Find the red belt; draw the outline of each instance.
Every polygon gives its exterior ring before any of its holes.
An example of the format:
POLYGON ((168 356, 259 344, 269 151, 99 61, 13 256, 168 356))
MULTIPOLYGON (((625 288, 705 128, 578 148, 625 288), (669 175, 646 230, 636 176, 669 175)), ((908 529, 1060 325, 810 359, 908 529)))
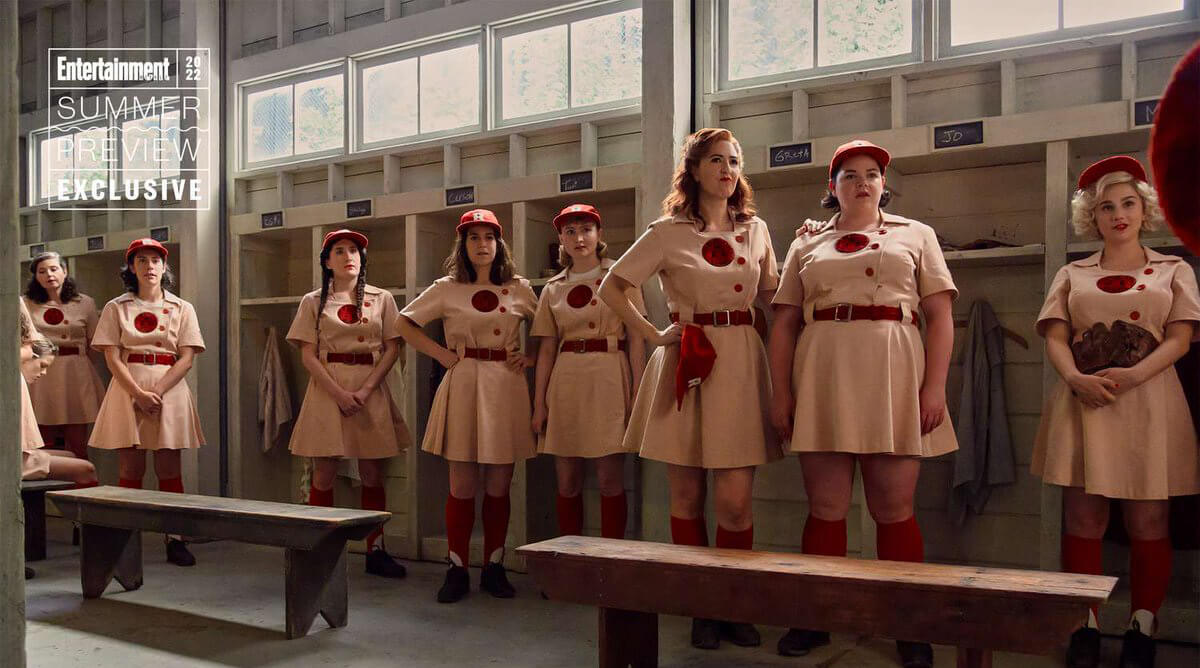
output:
POLYGON ((374 365, 374 359, 373 354, 369 353, 326 353, 326 361, 330 363, 338 363, 350 365, 374 365))
MULTIPOLYGON (((598 352, 609 352, 607 339, 577 339, 564 341, 560 348, 561 352, 583 353, 598 352)), ((616 348, 621 351, 627 350, 627 344, 625 340, 620 340, 616 348)))
POLYGON ((507 361, 508 352, 504 349, 471 348, 469 347, 464 349, 463 358, 477 359, 483 361, 507 361))
POLYGON ((126 361, 132 363, 138 363, 148 365, 173 365, 178 358, 172 354, 147 354, 133 353, 126 356, 126 361))
POLYGON ((80 355, 80 350, 78 347, 70 346, 60 346, 56 355, 60 356, 80 355))
MULTIPOLYGON (((697 313, 693 314, 691 323, 703 326, 741 326, 753 324, 753 314, 751 310, 737 311, 724 310, 720 311, 697 313)), ((670 313, 671 322, 676 323, 680 320, 678 313, 670 313)))
MULTIPOLYGON (((832 307, 814 310, 813 315, 813 321, 836 321, 841 322, 863 320, 889 320, 904 321, 903 311, 900 307, 881 305, 859 305, 843 303, 832 307)), ((919 320, 915 311, 912 315, 912 324, 919 325, 919 320)))

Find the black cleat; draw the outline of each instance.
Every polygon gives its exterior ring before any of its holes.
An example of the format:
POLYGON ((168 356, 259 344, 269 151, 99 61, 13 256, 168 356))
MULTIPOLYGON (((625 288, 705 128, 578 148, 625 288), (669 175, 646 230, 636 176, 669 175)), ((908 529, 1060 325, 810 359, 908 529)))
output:
POLYGON ((777 652, 782 656, 798 657, 807 655, 813 648, 830 644, 830 636, 828 632, 792 628, 777 642, 777 652))
POLYGON ((1154 668, 1156 649, 1154 639, 1142 633, 1137 628, 1127 630, 1123 637, 1122 648, 1119 664, 1119 668, 1154 668))
POLYGON ((719 648, 721 632, 720 627, 720 622, 714 620, 698 618, 694 618, 692 622, 691 637, 691 642, 692 646, 699 649, 714 650, 719 648))
POLYGON ((756 647, 761 645, 761 637, 754 625, 747 623, 720 622, 719 627, 720 633, 722 638, 728 640, 737 646, 746 647, 756 647))
POLYGON ((931 645, 929 643, 905 641, 896 640, 896 644, 902 667, 905 668, 932 668, 933 664, 933 654, 931 645))
POLYGON ((454 603, 465 597, 470 592, 469 575, 466 568, 461 566, 451 565, 446 574, 444 583, 437 593, 437 602, 442 603, 454 603))
POLYGON ((365 569, 366 573, 383 577, 392 578, 404 578, 406 575, 406 568, 401 564, 394 560, 384 549, 378 547, 371 550, 366 554, 365 565, 365 569))
POLYGON ((1077 630, 1071 635, 1066 657, 1066 668, 1098 668, 1100 661, 1100 655, 1101 635, 1098 629, 1085 627, 1077 630))
POLYGON ((504 567, 499 562, 493 562, 485 565, 482 570, 480 581, 480 589, 489 593, 496 598, 512 598, 516 595, 515 589, 508 581, 504 567))
POLYGON ((196 561, 194 556, 188 549, 184 541, 172 538, 167 540, 166 547, 166 555, 167 561, 175 565, 183 567, 190 567, 195 565, 196 561))

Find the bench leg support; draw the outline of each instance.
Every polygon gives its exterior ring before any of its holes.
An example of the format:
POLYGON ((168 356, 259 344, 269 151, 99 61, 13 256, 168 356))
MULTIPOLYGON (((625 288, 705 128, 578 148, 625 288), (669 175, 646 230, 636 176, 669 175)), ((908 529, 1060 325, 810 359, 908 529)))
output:
POLYGON ((285 600, 286 632, 289 640, 307 635, 318 612, 333 628, 346 626, 348 619, 348 598, 345 547, 345 538, 327 538, 311 550, 287 549, 285 553, 285 600))
POLYGON ((656 668, 658 651, 658 627, 656 614, 609 608, 599 608, 599 668, 656 668))
POLYGON ((958 668, 991 668, 992 664, 992 654, 991 650, 959 646, 957 649, 957 664, 958 668))
POLYGON ((143 581, 141 533, 137 530, 119 529, 84 524, 81 528, 81 581, 84 598, 97 598, 101 596, 114 576, 126 591, 141 588, 143 581))
POLYGON ((43 560, 46 556, 46 530, 45 507, 45 492, 34 492, 21 494, 24 506, 25 530, 25 560, 29 562, 43 560))

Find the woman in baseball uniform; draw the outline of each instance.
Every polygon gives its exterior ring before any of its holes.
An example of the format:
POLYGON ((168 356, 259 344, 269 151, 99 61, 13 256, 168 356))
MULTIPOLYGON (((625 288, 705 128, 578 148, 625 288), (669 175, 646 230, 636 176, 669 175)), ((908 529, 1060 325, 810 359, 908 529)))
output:
POLYGON ((534 361, 521 352, 520 324, 533 317, 538 301, 527 279, 516 275, 511 253, 502 237, 502 227, 492 210, 476 209, 463 214, 456 228, 455 246, 444 263, 448 275, 437 280, 402 310, 398 329, 409 344, 447 369, 434 397, 421 449, 446 459, 449 470, 449 492, 445 506, 450 568, 436 598, 443 604, 458 601, 469 592, 468 562, 477 491, 483 487, 484 565, 480 588, 501 599, 516 595, 502 564, 510 511, 510 487, 515 464, 536 454, 528 387, 524 372, 534 361), (433 340, 420 328, 437 319, 443 320, 446 347, 433 340))
MULTIPOLYGON (((625 538, 627 504, 624 486, 624 453, 636 451, 622 441, 631 405, 632 389, 637 387, 645 364, 644 343, 640 337, 629 336, 623 322, 598 296, 599 286, 615 262, 607 257, 600 213, 591 205, 575 204, 566 207, 552 220, 560 240, 560 261, 566 269, 546 282, 529 335, 539 338, 532 428, 540 435, 539 452, 554 454, 558 484, 557 513, 560 535, 581 535, 584 517, 582 490, 585 461, 594 461, 601 497, 601 536, 608 538, 625 538)), ((645 312, 640 289, 634 289, 630 295, 641 314, 645 312)))
POLYGON ((45 442, 55 443, 61 438, 66 449, 80 458, 87 459, 87 433, 89 425, 94 422, 106 390, 89 355, 90 339, 94 334, 99 314, 92 298, 79 292, 73 278, 69 275, 63 258, 57 252, 44 252, 33 258, 30 265, 31 276, 23 300, 30 313, 39 332, 58 347, 58 353, 42 378, 29 389, 38 424, 45 442))
MULTIPOLYGON (((716 547, 751 549, 753 544, 752 489, 755 467, 782 456, 767 419, 770 385, 764 344, 753 326, 755 299, 767 305, 778 283, 776 260, 765 221, 755 216, 752 189, 742 173, 743 157, 740 145, 727 129, 702 129, 686 139, 670 193, 663 203, 663 214, 610 269, 601 286, 601 298, 619 315, 631 333, 659 346, 650 359, 636 397, 623 446, 668 465, 672 541, 681 545, 708 545, 704 509, 708 472, 712 472, 717 520, 716 547), (660 331, 639 312, 630 292, 657 275, 667 298, 672 324, 660 331)), ((698 648, 717 649, 722 636, 741 646, 755 646, 762 641, 753 625, 695 619, 692 628, 692 644, 698 648)))
MULTIPOLYGON (((828 191, 821 205, 838 212, 818 233, 799 235, 789 249, 774 302, 776 314, 770 340, 773 393, 770 418, 778 431, 790 437, 790 450, 798 453, 810 507, 802 538, 803 553, 842 556, 846 554, 846 522, 856 464, 861 466, 867 503, 876 525, 879 558, 897 561, 924 561, 923 540, 914 513, 914 496, 922 458, 938 456, 957 449, 957 442, 946 412, 946 381, 953 340, 951 305, 957 291, 931 226, 881 211, 890 198, 884 174, 891 156, 882 148, 860 139, 839 146, 830 162, 828 191), (927 333, 923 344, 919 324, 923 314, 927 333)), ((797 656, 829 641, 828 632, 791 629, 778 643, 779 654, 797 656)), ((929 644, 896 641, 904 668, 933 665, 929 644)))
MULTIPOLYGON (((169 291, 174 282, 166 247, 150 237, 134 240, 127 248, 122 276, 127 292, 105 304, 91 342, 92 348, 103 353, 113 378, 108 387, 88 444, 92 447, 119 451, 119 486, 141 489, 146 466, 146 451, 152 451, 160 491, 182 493, 181 454, 183 449, 197 448, 205 443, 195 405, 185 378, 196 355, 205 349, 193 306, 169 291)), ((166 549, 168 561, 179 566, 192 566, 196 561, 181 538, 168 535, 166 549)))
MULTIPOLYGON (((343 458, 355 458, 362 484, 361 507, 368 510, 386 510, 385 473, 386 461, 408 446, 412 439, 398 407, 393 403, 386 378, 400 354, 396 324, 398 310, 392 294, 367 283, 367 236, 351 230, 341 229, 325 234, 318 260, 322 276, 321 289, 305 294, 286 338, 301 351, 301 360, 311 377, 288 447, 294 455, 313 458, 314 465, 308 504, 333 507, 338 461, 343 458)), ((405 577, 406 569, 389 555, 383 545, 381 527, 367 537, 366 573, 395 578, 405 577)))
MULTIPOLYGON (((1082 172, 1072 203, 1072 226, 1079 237, 1103 239, 1103 250, 1062 267, 1051 284, 1037 322, 1038 332, 1046 338, 1046 356, 1062 378, 1046 402, 1030 468, 1047 483, 1063 486, 1064 524, 1061 565, 1066 572, 1101 574, 1101 541, 1108 524, 1111 499, 1119 499, 1130 542, 1131 619, 1123 643, 1121 667, 1153 666, 1156 616, 1166 595, 1171 571, 1172 549, 1168 534, 1168 498, 1200 493, 1200 470, 1195 429, 1174 364, 1188 349, 1200 317, 1200 296, 1193 268, 1179 257, 1161 254, 1142 245, 1140 235, 1164 226, 1161 211, 1142 165, 1130 156, 1116 156, 1097 162, 1082 172)), ((1100 638, 1094 608, 1082 628, 1072 635, 1067 662, 1070 666, 1098 666, 1100 638)))

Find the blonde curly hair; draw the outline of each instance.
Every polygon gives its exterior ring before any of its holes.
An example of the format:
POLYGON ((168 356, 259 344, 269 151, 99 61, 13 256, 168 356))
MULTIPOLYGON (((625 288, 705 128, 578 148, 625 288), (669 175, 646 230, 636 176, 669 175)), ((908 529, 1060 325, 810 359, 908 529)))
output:
POLYGON ((1115 171, 1104 175, 1093 184, 1084 189, 1076 191, 1071 203, 1071 225, 1075 234, 1082 239, 1101 239, 1095 219, 1095 209, 1102 193, 1109 186, 1122 183, 1130 183, 1141 197, 1143 206, 1143 219, 1139 234, 1143 236, 1149 232, 1153 232, 1165 228, 1165 219, 1159 205, 1157 195, 1152 186, 1125 171, 1115 171))

